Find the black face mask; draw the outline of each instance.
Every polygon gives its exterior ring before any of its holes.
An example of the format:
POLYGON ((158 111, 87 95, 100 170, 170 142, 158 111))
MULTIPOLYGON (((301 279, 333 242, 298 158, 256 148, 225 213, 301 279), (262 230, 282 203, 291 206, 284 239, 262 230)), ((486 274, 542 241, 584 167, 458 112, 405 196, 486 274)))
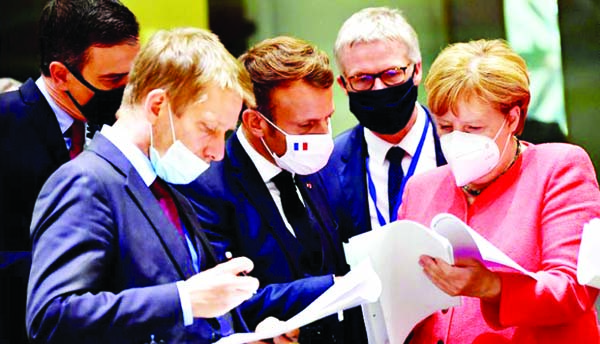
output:
POLYGON ((124 91, 124 87, 122 87, 110 90, 102 90, 98 89, 85 80, 81 74, 75 70, 67 66, 68 69, 75 77, 79 81, 90 90, 94 92, 94 94, 88 102, 82 105, 76 100, 69 91, 66 92, 75 105, 87 120, 91 130, 98 129, 104 124, 111 125, 116 121, 116 113, 120 106, 124 91))
POLYGON ((394 134, 398 132, 406 126, 413 112, 418 93, 418 87, 414 85, 412 77, 404 83, 400 85, 388 87, 384 89, 355 92, 348 92, 350 109, 360 124, 376 133, 383 134, 394 134))

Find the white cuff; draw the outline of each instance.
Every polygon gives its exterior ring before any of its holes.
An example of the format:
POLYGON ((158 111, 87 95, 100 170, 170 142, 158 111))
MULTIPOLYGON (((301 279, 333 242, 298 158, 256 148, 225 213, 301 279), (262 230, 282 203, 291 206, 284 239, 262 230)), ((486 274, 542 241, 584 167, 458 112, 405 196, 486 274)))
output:
POLYGON ((194 320, 191 300, 188 294, 185 290, 184 281, 177 281, 176 284, 178 290, 180 301, 182 311, 183 319, 184 326, 188 326, 192 325, 194 320))

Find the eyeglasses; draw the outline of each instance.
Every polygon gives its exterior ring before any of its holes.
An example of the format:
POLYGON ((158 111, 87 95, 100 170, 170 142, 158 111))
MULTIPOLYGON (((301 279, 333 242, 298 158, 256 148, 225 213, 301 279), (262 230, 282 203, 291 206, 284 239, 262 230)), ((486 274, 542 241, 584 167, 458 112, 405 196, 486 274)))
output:
POLYGON ((378 78, 387 86, 393 86, 398 85, 406 81, 407 77, 406 71, 410 64, 403 67, 393 67, 385 70, 378 73, 372 74, 361 74, 348 77, 347 79, 351 89, 355 91, 364 91, 371 90, 374 84, 376 79, 378 78))

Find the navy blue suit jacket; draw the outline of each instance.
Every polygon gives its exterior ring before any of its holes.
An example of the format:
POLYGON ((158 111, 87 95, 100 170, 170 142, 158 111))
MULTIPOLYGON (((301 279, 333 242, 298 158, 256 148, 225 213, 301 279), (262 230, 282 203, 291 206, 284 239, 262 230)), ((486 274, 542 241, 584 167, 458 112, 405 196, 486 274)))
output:
MULTIPOLYGON (((180 301, 175 282, 189 278, 194 274, 191 259, 185 244, 149 189, 124 155, 101 134, 97 134, 88 149, 76 159, 62 166, 47 180, 35 205, 32 227, 33 261, 28 293, 27 324, 30 338, 39 343, 139 343, 148 342, 152 334, 166 343, 210 343, 219 338, 216 319, 195 319, 193 325, 184 327, 180 301)), ((303 308, 333 283, 331 277, 308 281, 302 280, 295 284, 267 286, 252 299, 230 313, 237 331, 244 331, 269 314, 284 318, 303 308), (246 323, 240 315, 240 310, 247 312, 252 322, 246 323)), ((202 232, 191 206, 183 196, 174 191, 174 196, 182 220, 191 235, 200 257, 202 270, 212 267, 219 261, 202 232)))
POLYGON ((56 116, 32 79, 28 79, 17 91, 0 94, 0 155, 2 162, 0 173, 0 306, 0 342, 19 343, 26 343, 25 312, 27 282, 31 260, 31 245, 29 237, 29 229, 35 201, 39 192, 47 178, 61 165, 70 159, 56 116))
MULTIPOLYGON (((366 143, 364 139, 364 129, 363 125, 358 125, 336 136, 334 150, 328 164, 322 172, 326 179, 331 200, 340 224, 340 235, 343 241, 347 242, 349 238, 371 230, 367 188, 365 160, 368 154, 366 143)), ((434 144, 437 164, 439 166, 446 164, 435 127, 433 126, 434 144)))
POLYGON ((233 135, 226 143, 226 157, 221 161, 212 163, 210 168, 191 184, 179 188, 190 200, 198 212, 199 219, 209 238, 220 254, 229 250, 235 255, 246 256, 253 260, 255 267, 251 274, 259 278, 261 285, 286 282, 309 276, 329 274, 345 274, 348 270, 338 234, 338 226, 329 207, 326 192, 320 175, 301 176, 300 190, 306 203, 312 225, 324 237, 327 244, 322 246, 324 262, 319 271, 313 271, 301 261, 302 247, 294 236, 289 232, 273 199, 255 166, 239 142, 237 135, 233 135))
MULTIPOLYGON (((349 271, 338 232, 338 224, 329 205, 330 201, 323 179, 320 173, 299 177, 298 187, 303 196, 312 226, 323 235, 327 244, 322 246, 323 264, 318 272, 303 264, 301 257, 303 248, 287 228, 279 211, 271 195, 254 164, 241 145, 235 133, 226 143, 226 154, 224 160, 211 164, 210 168, 191 184, 179 188, 190 200, 196 209, 200 221, 214 247, 222 254, 227 250, 236 255, 246 256, 253 260, 255 267, 251 274, 257 277, 263 285, 273 283, 284 283, 308 276, 327 274, 343 275, 349 271)), ((344 312, 345 320, 340 324, 335 316, 330 317, 318 322, 333 332, 338 343, 366 343, 366 332, 359 307, 344 312)), ((301 337, 306 329, 301 329, 301 337)))

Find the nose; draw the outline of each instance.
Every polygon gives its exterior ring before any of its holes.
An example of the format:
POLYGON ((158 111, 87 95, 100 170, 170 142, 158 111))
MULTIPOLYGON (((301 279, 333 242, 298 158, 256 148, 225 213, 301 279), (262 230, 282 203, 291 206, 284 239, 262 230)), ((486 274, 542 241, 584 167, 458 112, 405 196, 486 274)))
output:
POLYGON ((328 118, 321 121, 319 121, 319 123, 317 127, 318 134, 325 134, 329 132, 329 127, 330 119, 328 118))
POLYGON ((219 161, 224 158, 224 154, 225 142, 224 137, 219 137, 221 138, 216 138, 210 141, 205 148, 203 153, 205 160, 214 161, 219 161))
POLYGON ((383 89, 387 87, 383 82, 380 77, 376 77, 378 78, 375 78, 374 83, 372 89, 373 90, 378 90, 383 89))

